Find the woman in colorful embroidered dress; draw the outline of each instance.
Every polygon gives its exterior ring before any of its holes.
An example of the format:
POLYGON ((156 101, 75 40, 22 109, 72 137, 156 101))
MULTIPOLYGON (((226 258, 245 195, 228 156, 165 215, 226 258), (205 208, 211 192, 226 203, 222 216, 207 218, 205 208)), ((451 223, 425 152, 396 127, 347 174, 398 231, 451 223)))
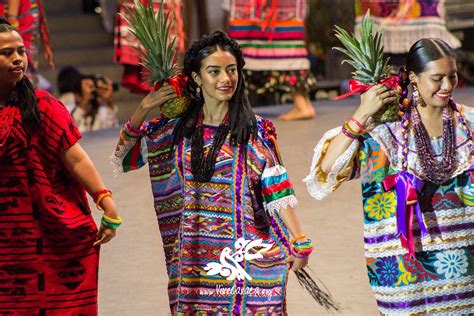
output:
POLYGON ((312 196, 320 200, 330 194, 345 180, 361 178, 364 216, 364 237, 369 279, 381 314, 468 314, 474 312, 474 258, 474 175, 472 130, 474 126, 474 109, 455 103, 452 98, 452 93, 457 84, 456 62, 452 48, 441 39, 421 39, 412 46, 406 59, 406 71, 401 72, 400 88, 402 121, 382 124, 364 133, 367 119, 385 104, 396 100, 395 91, 382 85, 376 85, 361 96, 361 104, 350 120, 341 127, 328 131, 316 147, 310 174, 305 180, 312 196))
MULTIPOLYGON (((115 230, 102 225, 98 233, 90 211, 86 197, 84 187, 91 193, 99 191, 105 186, 90 159, 77 142, 81 136, 65 107, 48 93, 35 89, 25 75, 28 65, 24 43, 17 29, 0 17, 0 216, 0 257, 0 315, 97 315, 97 292, 99 248, 95 246, 108 242, 115 234, 115 230)), ((117 218, 116 207, 108 192, 100 197, 98 203, 109 217, 117 218)))
POLYGON ((259 94, 277 91, 292 94, 293 102, 293 108, 287 113, 280 116, 280 120, 289 120, 310 119, 315 117, 315 111, 310 101, 309 94, 310 89, 314 87, 316 81, 310 70, 310 63, 308 59, 308 52, 305 45, 305 30, 304 23, 306 16, 306 0, 231 0, 229 6, 229 35, 238 41, 241 46, 246 60, 245 75, 249 90, 259 94))
POLYGON ((290 247, 288 229, 296 240, 306 241, 294 212, 296 200, 292 186, 278 153, 275 130, 271 122, 254 115, 244 91, 242 73, 244 62, 240 46, 223 32, 217 31, 209 36, 195 42, 185 55, 184 72, 189 78, 187 88, 192 100, 189 110, 179 119, 167 119, 163 117, 143 122, 149 111, 162 105, 165 101, 177 97, 171 86, 166 86, 144 98, 135 113, 122 129, 114 160, 118 168, 124 172, 139 168, 148 162, 156 212, 164 246, 169 283, 168 290, 172 315, 249 315, 264 314, 279 315, 286 312, 285 296, 288 273, 286 260, 294 260, 293 269, 299 269, 307 264, 307 255, 297 259, 291 257, 295 250, 290 247), (240 250, 251 248, 252 244, 257 246, 245 255, 240 250))

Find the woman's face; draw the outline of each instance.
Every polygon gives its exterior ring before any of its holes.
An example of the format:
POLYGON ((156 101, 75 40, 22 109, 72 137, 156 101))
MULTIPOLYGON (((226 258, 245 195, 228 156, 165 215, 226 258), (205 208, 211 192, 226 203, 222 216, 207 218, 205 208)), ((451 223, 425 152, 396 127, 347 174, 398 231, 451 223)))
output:
POLYGON ((238 74, 236 58, 230 52, 224 51, 218 48, 216 51, 201 61, 201 68, 198 74, 193 72, 193 78, 197 84, 201 87, 205 102, 207 101, 214 100, 219 102, 228 101, 232 98, 236 90, 238 79, 238 74))
POLYGON ((456 62, 454 58, 447 56, 428 63, 423 72, 417 76, 413 72, 410 77, 412 81, 418 88, 420 94, 426 104, 435 107, 442 107, 447 104, 452 93, 458 82, 456 62))
POLYGON ((25 74, 28 64, 25 46, 22 37, 15 31, 8 31, 4 32, 0 32, 0 86, 5 87, 14 87, 17 82, 22 79, 25 74))

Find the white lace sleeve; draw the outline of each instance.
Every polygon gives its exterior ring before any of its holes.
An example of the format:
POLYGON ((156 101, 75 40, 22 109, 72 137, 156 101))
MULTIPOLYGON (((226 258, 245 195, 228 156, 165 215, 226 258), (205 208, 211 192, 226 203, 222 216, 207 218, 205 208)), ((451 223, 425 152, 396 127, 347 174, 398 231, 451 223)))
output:
POLYGON ((326 132, 315 148, 309 175, 303 180, 306 183, 308 191, 312 197, 319 200, 323 199, 335 190, 341 183, 352 175, 352 179, 358 177, 358 170, 354 170, 354 159, 359 147, 359 140, 354 140, 349 147, 335 162, 329 174, 325 175, 323 171, 320 168, 321 161, 328 143, 341 132, 341 127, 337 127, 326 132))
POLYGON ((111 157, 111 163, 113 167, 113 171, 115 174, 119 173, 123 173, 128 171, 137 169, 141 167, 146 164, 148 155, 147 150, 147 146, 146 141, 144 137, 137 138, 133 138, 129 140, 125 140, 122 145, 118 145, 111 157), (138 155, 131 155, 134 151, 137 151, 138 155), (127 159, 131 156, 134 158, 132 159, 127 159))

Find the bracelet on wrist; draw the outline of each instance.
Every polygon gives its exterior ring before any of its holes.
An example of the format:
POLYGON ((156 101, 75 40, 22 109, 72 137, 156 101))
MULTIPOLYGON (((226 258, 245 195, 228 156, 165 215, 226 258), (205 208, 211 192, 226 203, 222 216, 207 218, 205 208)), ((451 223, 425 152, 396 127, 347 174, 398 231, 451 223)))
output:
POLYGON ((299 242, 294 240, 291 242, 291 246, 293 255, 297 258, 303 258, 307 257, 311 254, 314 249, 314 247, 313 242, 309 239, 304 240, 306 241, 301 241, 299 242))
POLYGON ((348 122, 345 122, 342 127, 341 132, 346 136, 349 138, 353 139, 353 140, 357 139, 360 135, 352 130, 350 128, 347 123, 348 122))
POLYGON ((112 193, 110 190, 106 189, 103 189, 98 191, 93 194, 93 200, 96 205, 97 209, 102 210, 104 209, 100 206, 100 205, 103 200, 106 196, 107 197, 113 198, 112 193))
POLYGON ((122 223, 122 218, 119 216, 116 217, 118 218, 114 218, 107 216, 105 213, 102 217, 101 222, 102 225, 108 228, 115 229, 117 229, 122 223))
POLYGON ((366 126, 357 120, 356 118, 352 117, 348 120, 351 122, 352 122, 359 127, 361 133, 365 133, 366 131, 366 126))

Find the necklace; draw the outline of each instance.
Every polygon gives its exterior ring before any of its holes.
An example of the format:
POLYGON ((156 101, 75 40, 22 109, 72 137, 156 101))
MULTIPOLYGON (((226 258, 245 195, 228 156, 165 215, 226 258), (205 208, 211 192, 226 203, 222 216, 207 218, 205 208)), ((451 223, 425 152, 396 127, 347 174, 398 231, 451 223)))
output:
POLYGON ((201 182, 209 182, 211 179, 214 173, 217 156, 229 132, 229 123, 228 112, 218 128, 214 138, 206 156, 204 158, 204 133, 202 124, 203 120, 203 112, 201 111, 198 118, 196 128, 191 138, 191 167, 194 180, 201 182))
POLYGON ((416 107, 412 110, 412 118, 415 143, 418 153, 418 157, 424 176, 431 182, 440 185, 449 180, 456 167, 456 146, 454 121, 448 106, 445 106, 442 113, 443 119, 443 129, 442 140, 443 144, 442 155, 442 161, 437 160, 431 146, 430 138, 424 125, 421 120, 419 113, 416 107))

